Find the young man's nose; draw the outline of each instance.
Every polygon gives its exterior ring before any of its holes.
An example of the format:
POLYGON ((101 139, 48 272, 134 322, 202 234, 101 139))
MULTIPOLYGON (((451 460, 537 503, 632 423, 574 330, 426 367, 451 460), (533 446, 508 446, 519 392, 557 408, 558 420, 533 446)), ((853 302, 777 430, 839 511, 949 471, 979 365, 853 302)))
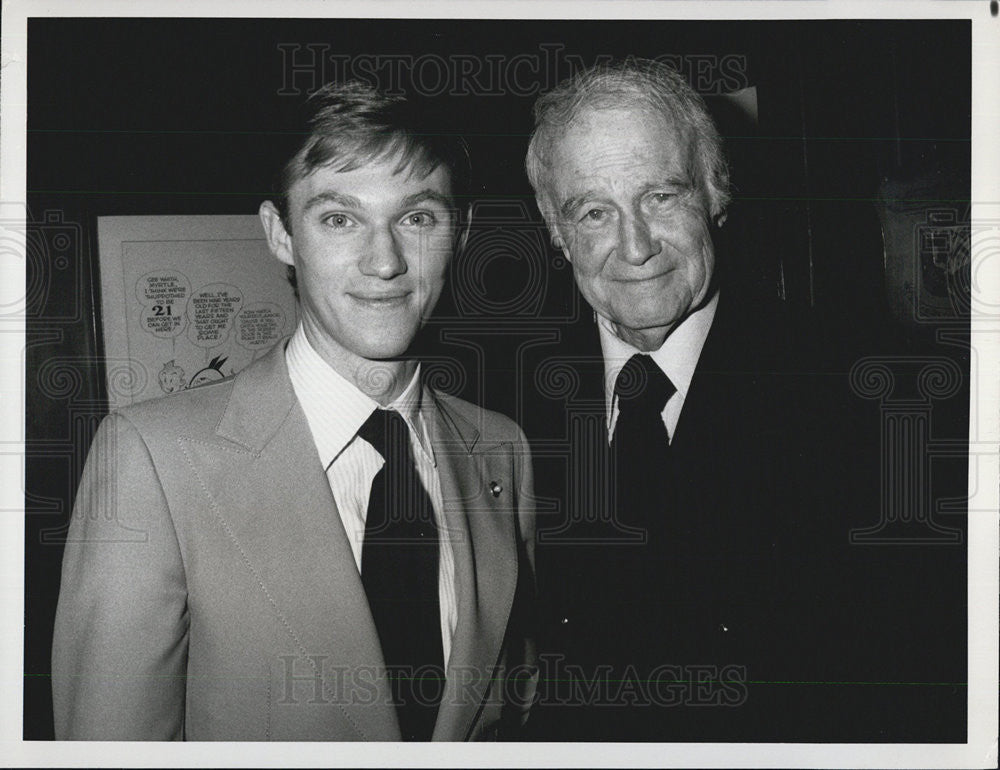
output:
POLYGON ((376 276, 384 280, 388 280, 407 271, 407 263, 398 239, 391 227, 379 227, 374 230, 367 244, 366 252, 361 261, 361 270, 363 274, 376 276))

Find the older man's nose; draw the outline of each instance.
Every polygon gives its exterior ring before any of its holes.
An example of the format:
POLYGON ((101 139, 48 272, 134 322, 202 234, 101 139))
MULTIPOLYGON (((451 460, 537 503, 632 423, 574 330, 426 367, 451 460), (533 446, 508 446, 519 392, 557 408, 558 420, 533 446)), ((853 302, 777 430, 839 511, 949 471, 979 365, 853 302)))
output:
POLYGON ((366 252, 361 261, 361 272, 367 275, 376 276, 384 280, 388 280, 407 271, 407 263, 396 237, 390 227, 374 229, 367 245, 366 252))
POLYGON ((653 256, 659 252, 659 245, 652 237, 648 225, 642 217, 622 217, 619 236, 621 259, 633 265, 642 265, 653 256))

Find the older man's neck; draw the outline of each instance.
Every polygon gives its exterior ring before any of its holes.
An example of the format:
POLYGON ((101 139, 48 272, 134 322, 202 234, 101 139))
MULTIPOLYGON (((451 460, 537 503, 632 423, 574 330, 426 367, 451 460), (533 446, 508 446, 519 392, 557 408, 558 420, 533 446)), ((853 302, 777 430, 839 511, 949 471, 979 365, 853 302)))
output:
POLYGON ((646 329, 630 329, 618 324, 611 324, 615 334, 622 340, 642 352, 652 352, 658 350, 663 344, 670 333, 678 324, 661 327, 657 327, 646 329))

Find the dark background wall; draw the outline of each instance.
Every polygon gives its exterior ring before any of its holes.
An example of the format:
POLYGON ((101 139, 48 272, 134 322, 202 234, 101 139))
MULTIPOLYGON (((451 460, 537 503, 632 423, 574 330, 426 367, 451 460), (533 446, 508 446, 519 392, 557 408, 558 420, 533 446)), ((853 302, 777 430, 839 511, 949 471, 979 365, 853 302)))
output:
MULTIPOLYGON (((960 244, 969 209, 971 32, 967 22, 653 22, 33 19, 28 26, 28 333, 25 375, 27 422, 26 508, 25 739, 51 739, 50 644, 64 534, 77 482, 95 426, 107 411, 101 343, 96 216, 137 214, 252 214, 267 194, 287 111, 305 92, 346 71, 430 93, 471 144, 476 174, 472 202, 479 214, 468 253, 452 267, 452 285, 422 341, 436 362, 438 385, 519 419, 531 377, 521 364, 524 349, 569 341, 590 318, 573 288, 570 270, 550 248, 522 168, 534 97, 580 67, 606 56, 668 57, 706 96, 757 86, 760 120, 756 127, 721 116, 737 192, 718 248, 735 278, 787 303, 825 371, 849 388, 849 367, 866 354, 947 357, 961 366, 964 387, 935 405, 935 437, 960 441, 967 436, 968 367, 967 264, 943 283, 942 257, 922 252, 925 237, 960 244), (915 229, 901 252, 886 256, 878 212, 879 190, 918 189, 926 190, 906 201, 915 222, 944 222, 938 233, 915 229), (901 259, 913 293, 924 279, 952 311, 929 319, 889 301, 902 289, 887 279, 901 259)), ((879 403, 871 402, 872 430, 878 430, 879 403)))

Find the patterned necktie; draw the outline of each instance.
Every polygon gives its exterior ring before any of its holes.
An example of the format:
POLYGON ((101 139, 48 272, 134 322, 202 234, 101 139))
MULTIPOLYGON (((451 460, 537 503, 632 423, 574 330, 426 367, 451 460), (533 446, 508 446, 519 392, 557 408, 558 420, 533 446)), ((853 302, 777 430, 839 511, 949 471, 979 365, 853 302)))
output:
POLYGON ((409 433, 404 419, 396 411, 376 409, 357 433, 368 442, 385 458, 385 464, 373 480, 367 513, 362 555, 362 578, 388 670, 403 740, 431 740, 444 684, 444 668, 438 587, 439 535, 432 504, 416 470, 410 448, 409 433))

